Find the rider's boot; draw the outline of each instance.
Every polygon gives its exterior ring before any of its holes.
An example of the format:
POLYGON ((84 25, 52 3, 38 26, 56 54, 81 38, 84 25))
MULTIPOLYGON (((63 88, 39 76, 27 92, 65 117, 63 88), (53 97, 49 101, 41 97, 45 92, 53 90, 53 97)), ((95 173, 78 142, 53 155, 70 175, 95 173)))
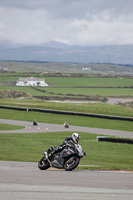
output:
POLYGON ((51 159, 54 154, 58 152, 58 148, 52 145, 51 146, 52 151, 49 153, 49 159, 51 159))
POLYGON ((51 159, 53 155, 57 153, 62 151, 65 147, 67 145, 60 145, 57 149, 57 147, 51 145, 52 152, 49 154, 49 159, 51 159))

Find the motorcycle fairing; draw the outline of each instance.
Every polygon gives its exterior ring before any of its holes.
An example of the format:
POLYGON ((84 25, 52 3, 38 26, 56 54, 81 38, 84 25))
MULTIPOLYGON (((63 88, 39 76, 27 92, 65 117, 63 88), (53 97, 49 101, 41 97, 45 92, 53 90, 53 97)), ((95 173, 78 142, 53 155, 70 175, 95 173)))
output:
POLYGON ((67 158, 71 157, 71 156, 75 155, 75 152, 71 149, 65 149, 61 152, 56 154, 51 161, 51 163, 54 167, 59 168, 64 168, 64 164, 67 158))
POLYGON ((62 152, 58 153, 53 157, 53 158, 51 162, 51 164, 55 167, 59 168, 63 168, 64 164, 64 158, 62 156, 62 152))
POLYGON ((75 152, 71 149, 64 149, 62 157, 65 158, 72 157, 70 156, 75 155, 75 152))

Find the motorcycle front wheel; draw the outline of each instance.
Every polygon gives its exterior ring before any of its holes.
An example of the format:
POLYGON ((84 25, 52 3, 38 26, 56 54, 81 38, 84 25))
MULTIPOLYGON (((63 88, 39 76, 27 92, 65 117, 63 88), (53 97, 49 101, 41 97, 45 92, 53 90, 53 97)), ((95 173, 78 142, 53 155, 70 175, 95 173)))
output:
POLYGON ((49 168, 50 166, 50 165, 46 158, 44 157, 43 156, 39 162, 38 161, 38 166, 40 170, 45 170, 49 168))
POLYGON ((66 161, 64 165, 64 169, 67 171, 71 171, 76 168, 79 164, 80 159, 78 158, 80 157, 74 156, 72 157, 71 157, 66 161))

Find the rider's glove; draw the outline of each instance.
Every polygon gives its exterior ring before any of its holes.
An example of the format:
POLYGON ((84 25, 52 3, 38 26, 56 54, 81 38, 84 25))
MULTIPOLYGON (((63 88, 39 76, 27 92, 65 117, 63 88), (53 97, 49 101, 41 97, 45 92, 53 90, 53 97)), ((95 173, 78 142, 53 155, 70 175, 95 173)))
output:
POLYGON ((72 147, 71 146, 70 144, 66 144, 67 149, 68 147, 72 147))
POLYGON ((84 156, 87 156, 87 154, 88 153, 84 152, 84 156))
POLYGON ((62 146, 63 150, 66 146, 64 143, 62 146))

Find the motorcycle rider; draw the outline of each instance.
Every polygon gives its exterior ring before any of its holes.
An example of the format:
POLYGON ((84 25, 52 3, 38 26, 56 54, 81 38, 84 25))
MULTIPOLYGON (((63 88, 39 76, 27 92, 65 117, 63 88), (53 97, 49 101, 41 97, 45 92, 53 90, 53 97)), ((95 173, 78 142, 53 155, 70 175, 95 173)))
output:
POLYGON ((63 144, 65 145, 70 142, 77 144, 79 142, 80 136, 78 133, 73 133, 72 136, 68 136, 64 139, 63 144))
POLYGON ((33 125, 33 126, 37 126, 37 122, 34 118, 33 125))
POLYGON ((80 137, 81 136, 77 133, 73 133, 72 136, 67 136, 64 140, 62 145, 61 145, 57 148, 58 147, 51 146, 52 150, 51 155, 50 153, 50 158, 56 153, 61 152, 67 145, 68 144, 74 147, 74 143, 77 144, 78 144, 80 137))
POLYGON ((65 128, 69 128, 69 126, 67 122, 65 122, 64 125, 65 128))

